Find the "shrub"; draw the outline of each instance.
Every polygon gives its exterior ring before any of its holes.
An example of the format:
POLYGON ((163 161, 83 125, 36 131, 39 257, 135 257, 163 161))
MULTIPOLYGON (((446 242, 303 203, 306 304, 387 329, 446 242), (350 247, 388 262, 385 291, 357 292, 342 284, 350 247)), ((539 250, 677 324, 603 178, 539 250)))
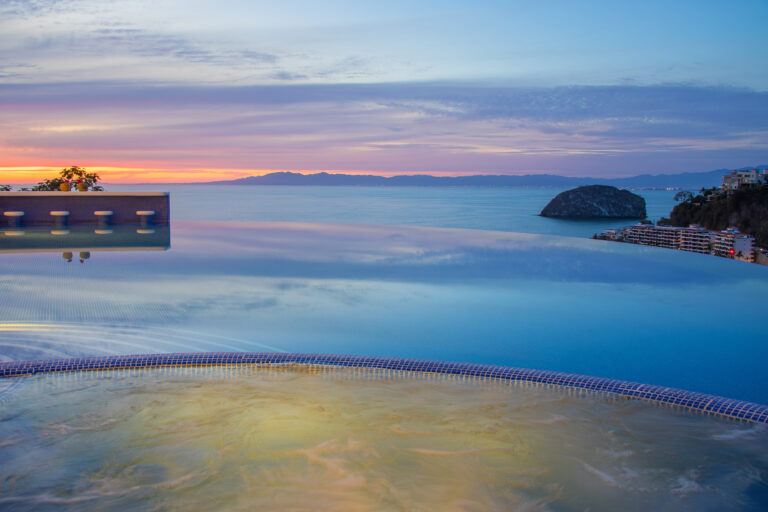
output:
POLYGON ((88 190, 97 191, 102 191, 104 188, 96 184, 100 179, 97 173, 89 173, 85 169, 78 166, 71 167, 62 169, 57 178, 43 180, 32 188, 33 191, 59 191, 62 184, 85 184, 88 190))

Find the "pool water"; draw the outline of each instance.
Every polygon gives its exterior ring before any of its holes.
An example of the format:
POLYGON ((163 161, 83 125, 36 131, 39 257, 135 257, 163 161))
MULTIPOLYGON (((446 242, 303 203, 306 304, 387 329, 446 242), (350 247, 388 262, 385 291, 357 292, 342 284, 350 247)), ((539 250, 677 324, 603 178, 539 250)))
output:
POLYGON ((275 222, 174 222, 168 230, 148 235, 118 232, 96 238, 101 246, 90 247, 85 233, 72 229, 71 248, 66 237, 38 236, 30 230, 27 250, 18 236, 13 237, 14 250, 0 251, 0 360, 48 359, 73 356, 206 351, 274 351, 384 356, 494 364, 584 374, 680 388, 768 404, 768 352, 762 322, 768 268, 704 255, 577 238, 477 230, 275 222), (91 249, 82 264, 77 257, 86 247, 91 249))
POLYGON ((768 500, 768 430, 762 425, 746 424, 630 401, 540 386, 362 369, 239 366, 235 367, 177 368, 38 375, 26 379, 0 403, 0 508, 23 510, 520 510, 560 511, 581 510, 763 510, 768 500))
MULTIPOLYGON (((674 387, 768 404, 768 347, 762 341, 763 298, 768 285, 767 268, 701 255, 570 237, 462 229, 289 222, 181 221, 146 232, 123 226, 99 235, 86 226, 73 226, 66 235, 29 227, 0 237, 0 361, 108 355, 215 351, 290 352, 405 357, 545 369, 674 387)), ((0 509, 21 510, 319 510, 763 510, 768 503, 766 427, 643 402, 550 387, 401 372, 291 366, 174 368, 39 375, 0 381, 0 509)))

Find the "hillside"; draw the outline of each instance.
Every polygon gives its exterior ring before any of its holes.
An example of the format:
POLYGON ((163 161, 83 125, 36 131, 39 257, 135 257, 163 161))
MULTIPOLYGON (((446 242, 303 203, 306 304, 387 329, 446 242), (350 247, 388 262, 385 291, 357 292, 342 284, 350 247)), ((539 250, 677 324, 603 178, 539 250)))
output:
POLYGON ((698 224, 710 230, 721 230, 735 225, 740 231, 755 236, 757 244, 768 247, 768 186, 751 188, 733 191, 727 195, 713 195, 711 200, 707 202, 707 196, 713 193, 712 189, 703 191, 698 195, 682 202, 675 206, 670 215, 670 219, 661 219, 658 224, 677 226, 687 226, 691 224, 698 224))

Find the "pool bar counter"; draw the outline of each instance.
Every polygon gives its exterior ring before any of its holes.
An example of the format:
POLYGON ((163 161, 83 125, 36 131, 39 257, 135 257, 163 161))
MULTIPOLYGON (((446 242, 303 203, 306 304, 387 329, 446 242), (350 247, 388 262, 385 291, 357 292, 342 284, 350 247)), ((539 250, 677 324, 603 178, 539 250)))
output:
POLYGON ((65 223, 74 224, 90 224, 103 221, 101 213, 109 212, 108 222, 112 224, 127 224, 145 221, 142 217, 141 212, 152 212, 151 221, 162 224, 169 222, 169 194, 165 192, 62 192, 0 192, 0 214, 6 224, 22 225, 51 225, 63 222, 56 214, 62 212, 67 212, 65 223))

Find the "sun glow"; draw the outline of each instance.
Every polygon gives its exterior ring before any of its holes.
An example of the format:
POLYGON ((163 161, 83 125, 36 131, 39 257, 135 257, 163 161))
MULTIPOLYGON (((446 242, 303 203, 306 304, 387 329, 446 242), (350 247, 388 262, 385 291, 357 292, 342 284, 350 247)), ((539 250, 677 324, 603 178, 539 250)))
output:
MULTIPOLYGON (((424 174, 417 171, 403 173, 393 172, 382 172, 374 170, 317 170, 287 169, 238 169, 216 168, 179 169, 157 168, 127 167, 88 165, 80 165, 89 171, 98 173, 102 182, 106 184, 157 183, 190 183, 232 180, 252 176, 261 176, 276 172, 295 172, 304 174, 327 173, 331 174, 374 175, 389 177, 400 174, 424 174)), ((0 167, 0 183, 6 184, 27 185, 36 183, 44 179, 55 177, 64 165, 56 167, 50 166, 34 166, 0 167)), ((483 173, 470 173, 440 172, 440 176, 454 176, 483 173)))
MULTIPOLYGON (((266 169, 173 169, 130 167, 121 167, 90 165, 81 165, 90 171, 98 173, 103 183, 170 183, 203 182, 222 180, 230 180, 250 176, 262 175, 278 171, 266 169)), ((28 167, 0 167, 0 183, 17 184, 31 184, 45 179, 55 177, 64 165, 57 167, 50 166, 28 167)))

